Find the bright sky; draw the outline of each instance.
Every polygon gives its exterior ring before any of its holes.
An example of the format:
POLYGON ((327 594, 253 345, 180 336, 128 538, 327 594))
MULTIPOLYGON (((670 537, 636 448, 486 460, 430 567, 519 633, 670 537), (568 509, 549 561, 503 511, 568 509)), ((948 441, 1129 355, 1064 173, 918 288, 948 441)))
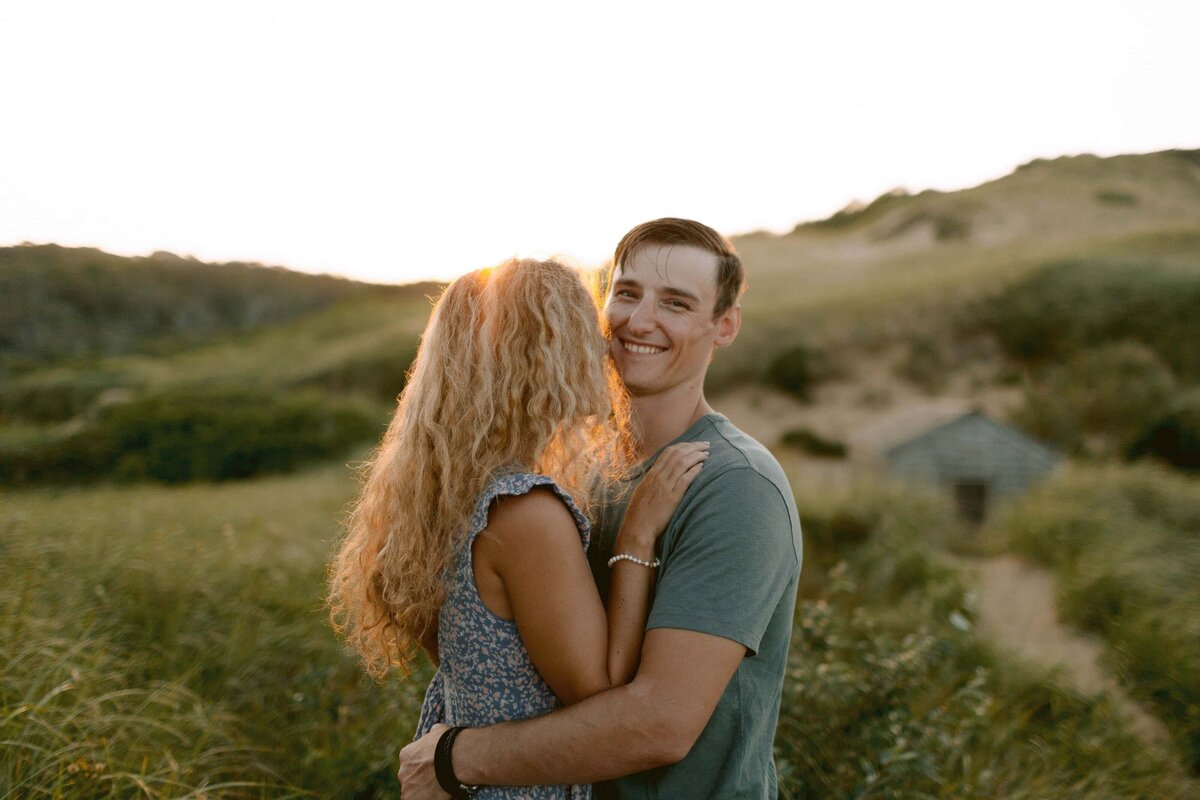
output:
POLYGON ((1000 176, 1033 157, 1200 147, 1200 104, 1195 101, 1200 4, 1193 0, 778 2, 337 2, 148 2, 40 1, 0 4, 0 245, 28 241, 94 246, 129 255, 167 250, 208 260, 252 260, 385 282, 447 277, 515 255, 565 254, 586 265, 604 261, 625 229, 665 214, 697 218, 729 234, 764 228, 780 231, 895 187, 955 189, 1000 176))

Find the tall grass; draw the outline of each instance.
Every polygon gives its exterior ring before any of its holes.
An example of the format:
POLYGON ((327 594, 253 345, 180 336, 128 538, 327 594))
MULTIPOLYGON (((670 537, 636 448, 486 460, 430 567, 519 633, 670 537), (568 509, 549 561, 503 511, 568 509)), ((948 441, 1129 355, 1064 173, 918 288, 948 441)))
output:
POLYGON ((1059 606, 1065 617, 1107 639, 1112 662, 1133 694, 1155 709, 1170 729, 1193 773, 1200 774, 1200 480, 1145 463, 1130 467, 1076 468, 1045 485, 1007 513, 998 526, 1012 548, 1056 569, 1059 579, 1059 606))
POLYGON ((0 497, 0 581, 7 588, 0 603, 0 655, 5 669, 0 691, 0 738, 12 744, 0 749, 0 797, 372 797, 393 792, 395 752, 411 735, 423 680, 377 686, 368 681, 328 628, 322 608, 323 567, 340 511, 354 489, 346 468, 334 465, 289 478, 169 489, 148 487, 6 493, 0 497))
MULTIPOLYGON (((368 680, 328 627, 322 605, 324 567, 340 516, 355 487, 346 466, 331 464, 288 476, 214 485, 98 487, 0 492, 0 742, 0 798, 395 797, 395 753, 411 737, 428 672, 378 685, 368 680)), ((806 564, 777 746, 784 797, 860 798, 963 797, 1028 798, 1187 797, 1186 788, 1167 766, 1129 735, 1105 700, 1080 697, 992 652, 974 633, 972 597, 953 570, 936 562, 933 547, 961 535, 949 504, 939 497, 890 486, 861 486, 845 496, 800 497, 806 535, 806 564)))
POLYGON ((973 597, 954 570, 940 565, 934 552, 963 535, 947 500, 901 487, 860 485, 844 496, 800 498, 805 517, 807 571, 797 618, 777 746, 784 797, 893 798, 1037 798, 1188 797, 1191 788, 1177 767, 1148 752, 1125 728, 1108 697, 1082 697, 1056 683, 1055 676, 1009 660, 974 634, 973 597))

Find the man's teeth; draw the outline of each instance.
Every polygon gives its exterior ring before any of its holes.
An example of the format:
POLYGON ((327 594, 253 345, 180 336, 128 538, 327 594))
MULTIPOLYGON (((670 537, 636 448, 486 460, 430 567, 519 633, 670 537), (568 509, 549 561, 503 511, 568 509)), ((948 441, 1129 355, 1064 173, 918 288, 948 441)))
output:
POLYGON ((639 354, 656 354, 665 350, 665 348, 641 345, 623 342, 624 348, 631 352, 639 354))

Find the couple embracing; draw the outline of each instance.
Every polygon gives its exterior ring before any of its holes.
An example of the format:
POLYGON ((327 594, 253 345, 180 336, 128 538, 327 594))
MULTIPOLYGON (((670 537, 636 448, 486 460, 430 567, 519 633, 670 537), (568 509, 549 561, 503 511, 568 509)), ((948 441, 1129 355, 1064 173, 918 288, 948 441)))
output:
POLYGON ((772 753, 802 554, 799 520, 787 480, 771 453, 707 405, 702 384, 716 348, 731 344, 739 330, 744 271, 732 244, 714 230, 695 221, 667 218, 636 226, 618 244, 602 313, 577 273, 552 261, 515 261, 460 277, 447 288, 435 307, 398 409, 375 455, 331 569, 330 597, 336 624, 377 677, 424 649, 439 667, 426 693, 415 741, 401 750, 399 775, 404 798, 774 798, 778 790, 772 753))

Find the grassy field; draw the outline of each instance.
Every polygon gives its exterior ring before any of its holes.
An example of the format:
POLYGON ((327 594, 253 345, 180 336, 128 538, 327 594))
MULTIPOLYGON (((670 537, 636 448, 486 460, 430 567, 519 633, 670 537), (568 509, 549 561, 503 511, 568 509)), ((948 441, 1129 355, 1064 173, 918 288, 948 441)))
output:
POLYGON ((423 678, 379 687, 367 680, 327 627, 322 609, 323 566, 343 508, 354 490, 350 472, 339 463, 284 478, 177 488, 150 486, 14 493, 0 496, 0 580, 7 589, 0 598, 2 682, 0 686, 0 797, 385 797, 393 787, 396 746, 411 736, 423 678))
MULTIPOLYGON (((172 488, 145 485, 9 492, 0 495, 0 663, 0 741, 0 797, 91 798, 142 797, 393 797, 396 748, 410 738, 427 673, 378 685, 366 680, 328 627, 322 607, 322 570, 343 509, 355 488, 348 468, 337 462, 285 477, 172 488)), ((971 602, 956 574, 934 564, 928 548, 961 535, 948 504, 935 496, 866 485, 843 497, 800 497, 806 534, 806 564, 778 749, 786 797, 962 797, 1027 798, 1185 797, 1186 784, 1126 731, 1105 701, 1081 698, 993 652, 972 632, 971 602)))

